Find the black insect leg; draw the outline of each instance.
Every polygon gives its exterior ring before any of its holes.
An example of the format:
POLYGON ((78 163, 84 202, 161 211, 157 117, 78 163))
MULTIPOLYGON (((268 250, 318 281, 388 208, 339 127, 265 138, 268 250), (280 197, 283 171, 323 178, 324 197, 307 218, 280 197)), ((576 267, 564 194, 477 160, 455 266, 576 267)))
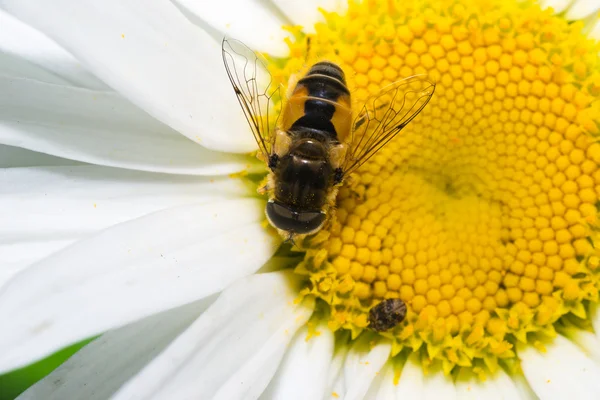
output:
POLYGON ((279 160, 279 156, 277 154, 273 154, 269 156, 268 165, 269 169, 273 171, 277 166, 277 164, 279 160))
POLYGON ((344 175, 343 170, 340 168, 336 168, 334 171, 334 175, 333 179, 334 185, 342 182, 344 175))

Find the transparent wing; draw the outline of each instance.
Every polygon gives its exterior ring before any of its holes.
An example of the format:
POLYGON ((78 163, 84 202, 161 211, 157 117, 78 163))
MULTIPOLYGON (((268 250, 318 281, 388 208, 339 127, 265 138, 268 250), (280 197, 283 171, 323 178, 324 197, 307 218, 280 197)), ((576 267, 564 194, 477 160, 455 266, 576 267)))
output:
POLYGON ((275 85, 268 70, 266 60, 241 42, 233 39, 224 38, 222 44, 222 55, 226 70, 240 104, 254 136, 266 161, 271 153, 271 130, 276 124, 280 114, 281 94, 280 85, 275 85))
POLYGON ((349 151, 343 169, 345 175, 350 174, 386 145, 391 140, 411 121, 418 115, 431 99, 435 89, 435 83, 428 81, 424 75, 417 75, 396 82, 384 88, 375 96, 369 99, 359 112, 355 120, 349 144, 349 151))

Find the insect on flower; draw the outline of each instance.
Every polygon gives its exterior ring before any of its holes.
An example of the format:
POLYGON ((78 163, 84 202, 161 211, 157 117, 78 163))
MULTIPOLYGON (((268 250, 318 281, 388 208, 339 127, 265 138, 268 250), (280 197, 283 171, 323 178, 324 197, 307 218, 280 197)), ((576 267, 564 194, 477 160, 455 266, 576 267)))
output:
POLYGON ((326 222, 335 202, 339 187, 348 176, 388 143, 427 105, 435 90, 435 85, 423 76, 413 76, 388 85, 367 101, 354 118, 351 99, 344 72, 337 64, 323 60, 312 65, 306 74, 296 82, 288 84, 288 92, 282 102, 281 87, 274 84, 265 59, 237 40, 223 39, 222 54, 226 70, 242 109, 259 146, 259 157, 266 162, 270 171, 266 186, 258 190, 269 195, 266 211, 267 218, 284 239, 291 240, 318 232, 326 222))
POLYGON ((397 298, 390 298, 382 301, 370 309, 369 314, 369 327, 377 332, 383 332, 391 329, 404 320, 407 310, 406 304, 401 300, 397 298))

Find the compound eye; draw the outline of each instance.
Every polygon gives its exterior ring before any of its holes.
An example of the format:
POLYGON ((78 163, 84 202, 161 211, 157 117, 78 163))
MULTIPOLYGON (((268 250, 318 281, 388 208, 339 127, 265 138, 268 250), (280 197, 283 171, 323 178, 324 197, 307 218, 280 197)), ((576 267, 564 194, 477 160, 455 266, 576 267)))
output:
POLYGON ((325 214, 319 211, 313 212, 297 212, 282 204, 272 201, 268 201, 266 208, 266 213, 269 220, 273 226, 279 229, 299 234, 305 234, 310 233, 319 229, 325 221, 325 214))

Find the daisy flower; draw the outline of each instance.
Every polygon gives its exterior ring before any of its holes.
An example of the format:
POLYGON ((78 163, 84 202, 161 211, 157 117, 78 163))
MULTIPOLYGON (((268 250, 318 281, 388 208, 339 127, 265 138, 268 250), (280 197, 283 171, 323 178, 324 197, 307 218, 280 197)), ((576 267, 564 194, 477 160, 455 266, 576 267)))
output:
POLYGON ((20 395, 24 399, 88 399, 203 398, 228 399, 595 398, 600 389, 600 315, 597 310, 600 281, 600 142, 600 28, 598 5, 590 1, 509 2, 500 0, 412 1, 225 1, 206 4, 189 0, 117 1, 57 0, 51 6, 38 0, 3 0, 1 13, 0 64, 0 218, 0 374, 22 368, 74 343, 94 339, 54 371, 20 395), (335 215, 326 227, 296 248, 285 247, 265 224, 265 199, 255 194, 265 168, 249 154, 257 148, 223 70, 220 43, 225 33, 268 55, 272 79, 283 84, 311 58, 333 59, 345 70, 357 107, 386 84, 420 73, 438 83, 432 101, 404 131, 359 170, 338 195, 335 215), (385 299, 400 299, 408 306, 405 320, 386 332, 369 329, 369 310, 385 299))

